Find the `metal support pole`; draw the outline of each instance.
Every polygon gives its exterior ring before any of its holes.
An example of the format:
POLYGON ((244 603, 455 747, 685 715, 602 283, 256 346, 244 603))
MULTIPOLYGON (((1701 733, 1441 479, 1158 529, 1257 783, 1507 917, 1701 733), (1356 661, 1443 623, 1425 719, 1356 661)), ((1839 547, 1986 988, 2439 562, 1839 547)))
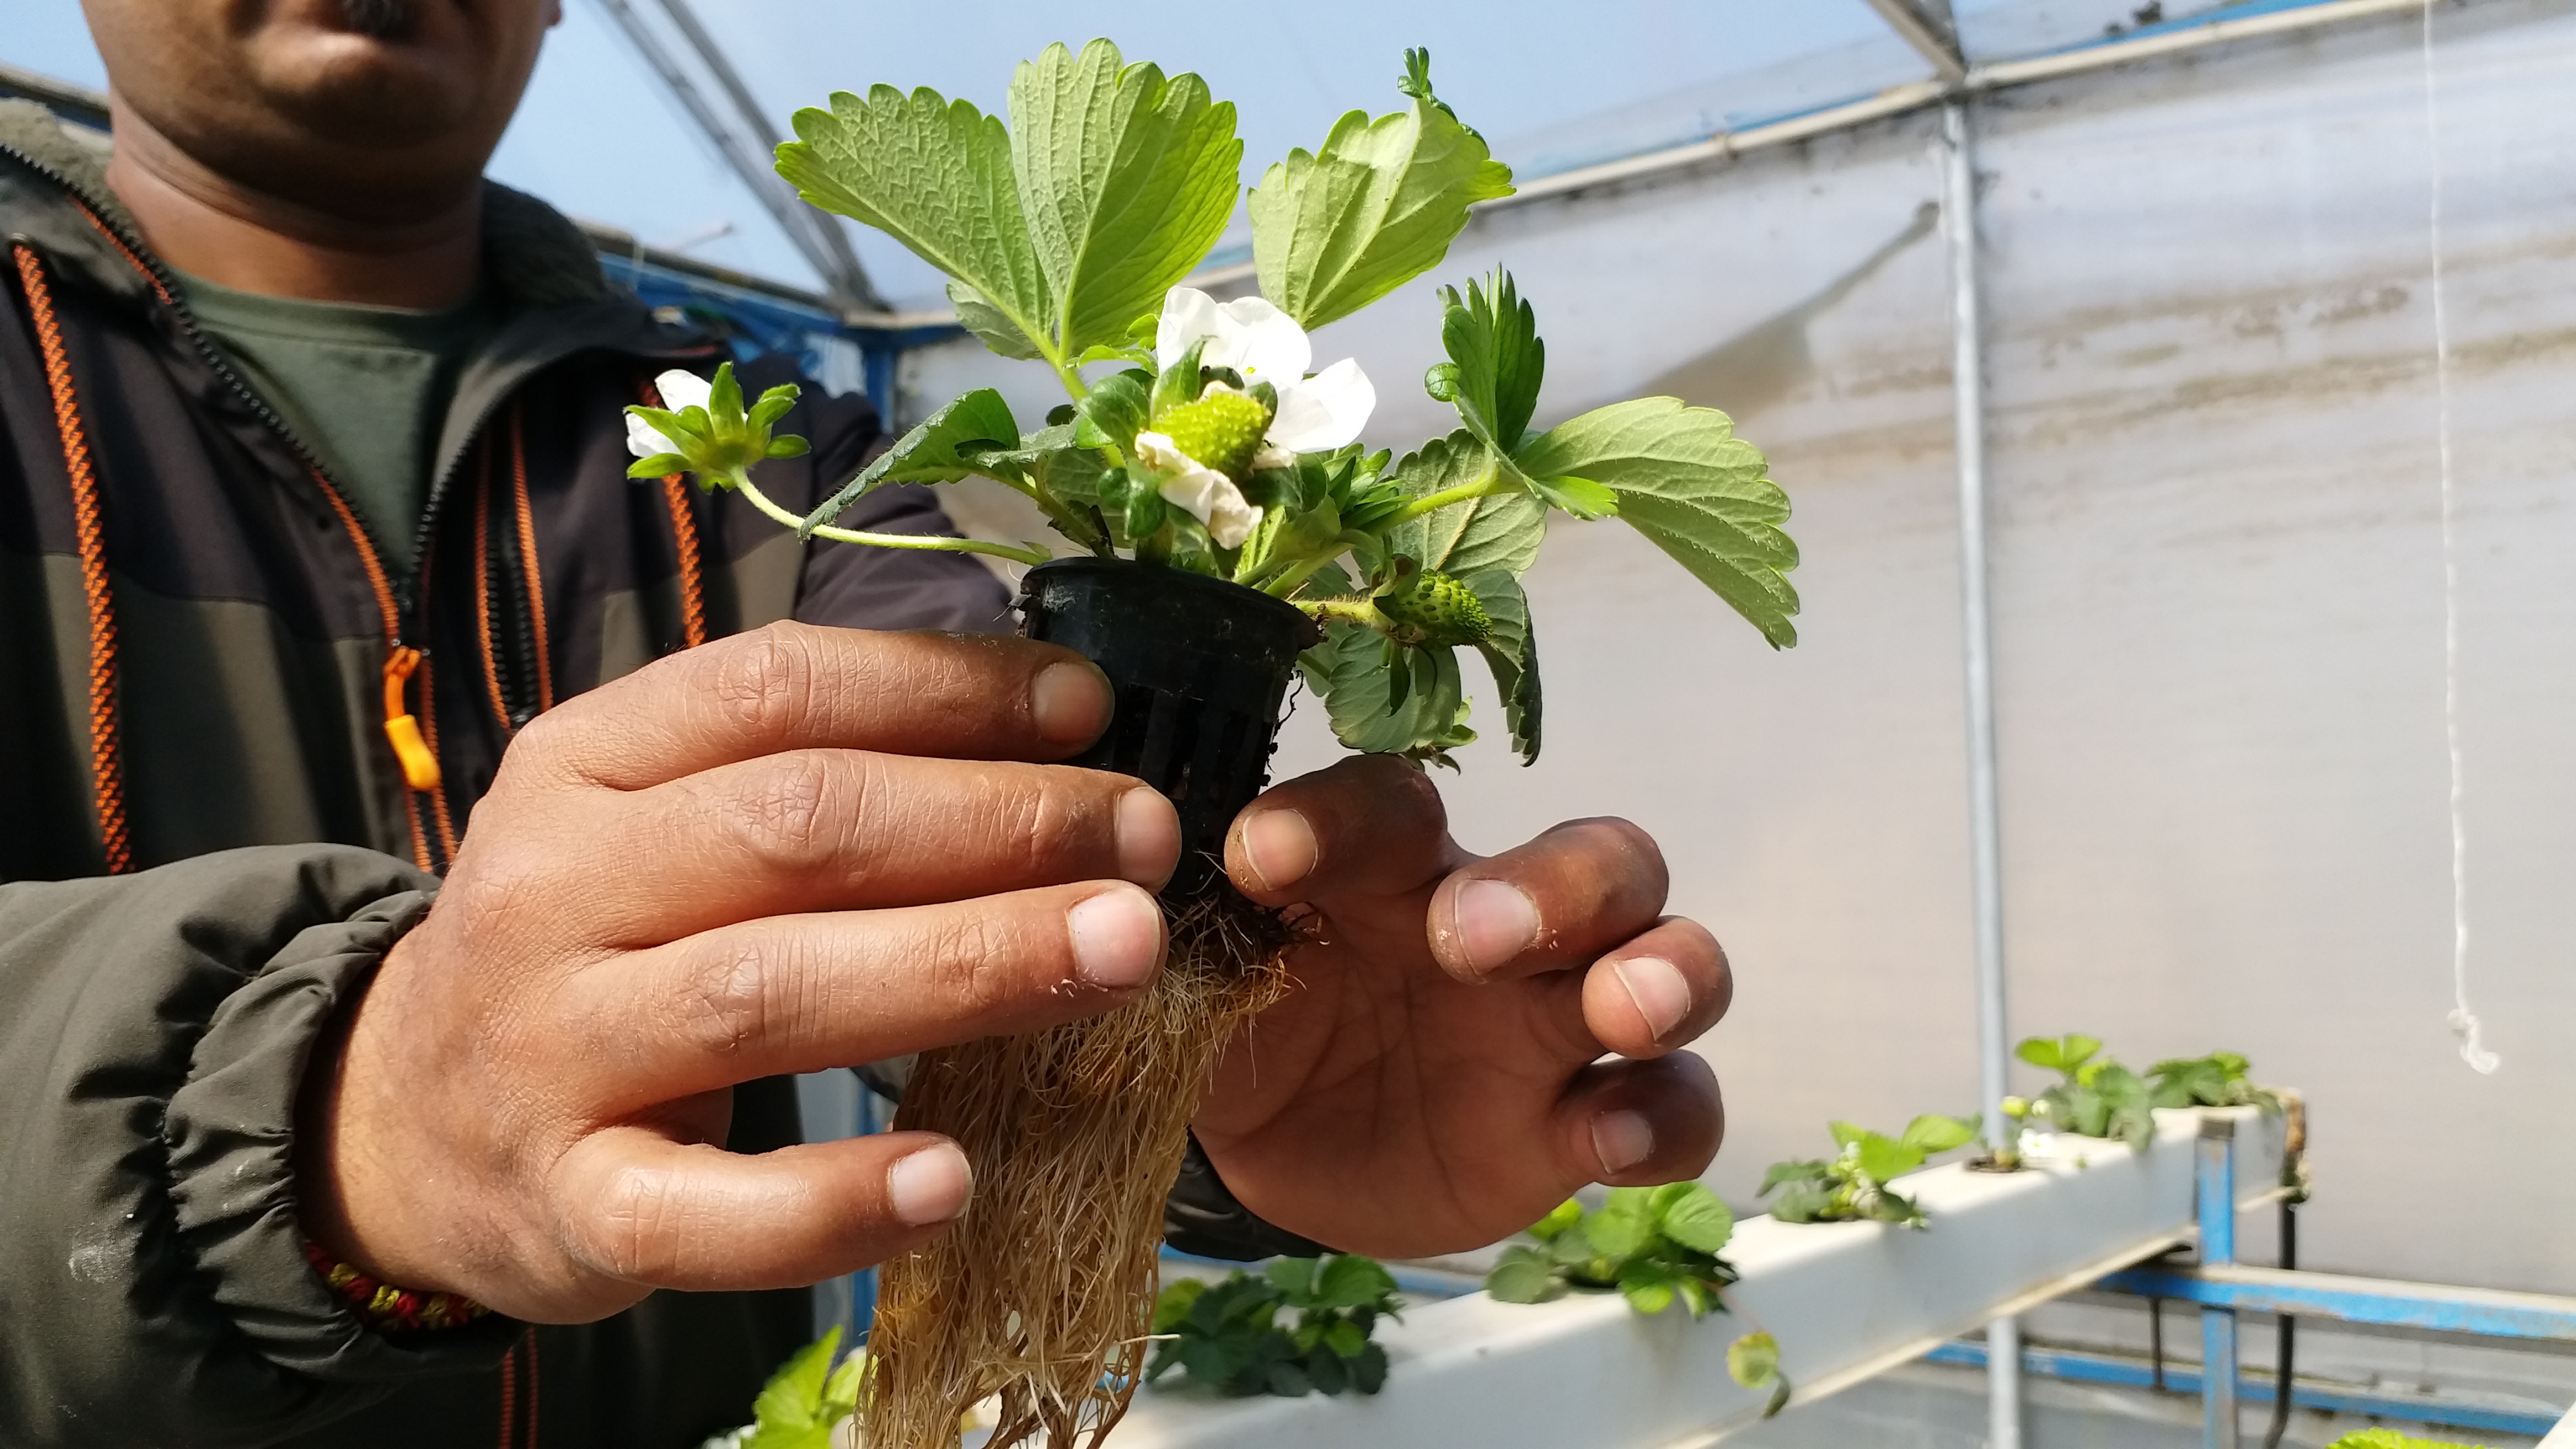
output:
MULTIPOLYGON (((2200 1127, 2196 1179, 2200 1255, 2203 1266, 2232 1264, 2235 1259, 2235 1221, 2234 1120, 2205 1114, 2200 1127)), ((2205 1307, 2202 1312, 2204 1421, 2204 1449, 2239 1449, 2238 1403, 2239 1369, 2236 1311, 2231 1308, 2205 1307)))
MULTIPOLYGON (((2010 1147, 2014 1125, 2000 1109, 2008 1088, 1998 809, 1987 568, 1981 319, 1973 143, 1967 102, 1956 98, 1943 111, 1944 210, 1951 253, 1953 289, 1955 437, 1960 518, 1961 618, 1966 701, 1972 892, 1979 1032, 1980 1094, 1991 1146, 1999 1152, 2010 1147)), ((1988 1323, 1990 1399, 1989 1449, 2020 1449, 2019 1334, 2014 1320, 2002 1317, 1988 1323)))

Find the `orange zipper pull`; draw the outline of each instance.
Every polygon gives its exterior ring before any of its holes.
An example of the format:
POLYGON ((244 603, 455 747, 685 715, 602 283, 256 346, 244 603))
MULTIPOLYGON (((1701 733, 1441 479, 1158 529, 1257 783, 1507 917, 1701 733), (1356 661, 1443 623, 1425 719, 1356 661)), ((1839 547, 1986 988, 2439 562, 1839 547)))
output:
POLYGON ((442 782, 437 758, 427 745, 417 720, 407 709, 404 697, 406 684, 421 662, 422 651, 398 645, 389 652, 384 668, 385 732, 402 768, 407 786, 414 791, 436 790, 442 782))

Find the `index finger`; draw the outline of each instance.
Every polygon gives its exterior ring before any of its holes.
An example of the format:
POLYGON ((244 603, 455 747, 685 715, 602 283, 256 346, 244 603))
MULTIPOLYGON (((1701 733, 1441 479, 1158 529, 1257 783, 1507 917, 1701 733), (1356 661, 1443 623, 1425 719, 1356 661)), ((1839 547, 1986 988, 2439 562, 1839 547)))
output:
POLYGON ((1090 743, 1108 723, 1114 700, 1105 677, 1091 662, 1061 647, 1005 636, 848 630, 783 622, 676 654, 564 703, 523 729, 513 753, 580 782, 622 790, 647 788, 725 764, 796 749, 843 748, 922 756, 1044 762, 1068 758, 1090 743))

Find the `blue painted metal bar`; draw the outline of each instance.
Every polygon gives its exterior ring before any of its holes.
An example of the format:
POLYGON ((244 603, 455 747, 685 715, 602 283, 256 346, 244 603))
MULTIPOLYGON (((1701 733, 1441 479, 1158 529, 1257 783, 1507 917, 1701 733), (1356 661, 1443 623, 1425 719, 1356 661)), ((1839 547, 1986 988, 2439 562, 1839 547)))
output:
MULTIPOLYGON (((2225 1265, 2234 1261, 2236 1204, 2233 1118, 2206 1113, 2201 1120, 2197 1142, 2196 1209, 2202 1262, 2225 1265)), ((2237 1320, 2234 1308, 2204 1304, 2201 1317, 2204 1373, 2204 1449, 2239 1449, 2239 1390, 2237 1320)))
MULTIPOLYGON (((2294 1386, 2295 1402, 2302 1407, 2436 1426, 2540 1437, 2559 1421, 2560 1414, 2430 1395, 2397 1393, 2300 1380, 2294 1386)), ((2158 1388, 2150 1363, 2115 1356, 2045 1348, 2024 1348, 2023 1372, 2030 1377, 2144 1389, 2158 1388)), ((1955 1340, 1929 1352, 1923 1362, 1983 1369, 1989 1357, 1984 1344, 1955 1340)), ((2198 1394, 2203 1380, 2198 1368, 2169 1364, 2164 1368, 2163 1389, 2182 1394, 2198 1394)), ((2278 1387, 2268 1375, 2245 1376, 2239 1391, 2247 1402, 2269 1405, 2278 1387)))
POLYGON ((2093 1286, 2104 1290, 2217 1307, 2506 1338, 2576 1341, 2576 1298, 2395 1281, 2237 1265, 2207 1265, 2199 1268, 2150 1266, 2107 1275, 2093 1286))

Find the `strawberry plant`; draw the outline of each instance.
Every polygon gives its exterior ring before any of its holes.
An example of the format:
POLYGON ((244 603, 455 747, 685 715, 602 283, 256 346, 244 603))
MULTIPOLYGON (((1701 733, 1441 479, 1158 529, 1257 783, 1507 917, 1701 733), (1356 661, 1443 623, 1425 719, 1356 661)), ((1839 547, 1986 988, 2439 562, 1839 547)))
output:
POLYGON ((1369 1339, 1379 1318, 1399 1316, 1395 1281, 1379 1263, 1360 1255, 1274 1259, 1261 1274, 1238 1271, 1216 1284, 1185 1278, 1163 1288, 1154 1305, 1153 1332, 1160 1339, 1145 1377, 1151 1383, 1177 1365, 1192 1379, 1230 1395, 1374 1394, 1383 1386, 1389 1368, 1385 1350, 1369 1339))
POLYGON ((2078 1136, 2122 1139, 2134 1150, 2143 1150, 2153 1136, 2152 1091, 2144 1078, 2101 1053, 2100 1040, 2072 1032, 2055 1040, 2038 1036, 2022 1041, 2015 1052, 2027 1064, 2060 1073, 2062 1080, 2031 1101, 2009 1097, 2002 1105, 2006 1114, 2037 1126, 2078 1136))
POLYGON ((1830 1159, 1783 1161, 1768 1169, 1759 1192, 1764 1196, 1781 1191, 1771 1211, 1775 1219, 1795 1223, 1877 1220, 1918 1229, 1926 1224, 1918 1204, 1886 1186, 1892 1180, 1921 1166, 1930 1156, 1966 1145, 1977 1137, 1979 1120, 1926 1114, 1914 1118, 1896 1138, 1838 1121, 1829 1126, 1839 1154, 1830 1159))
POLYGON ((2160 1060, 2148 1070, 2152 1106, 2163 1108, 2199 1106, 2223 1107, 2253 1105, 2273 1113, 2281 1110, 2280 1098, 2272 1092, 2252 1083, 2247 1076, 2248 1059, 2237 1053, 2221 1050, 2200 1058, 2160 1060))
POLYGON ((635 477, 693 474, 704 488, 729 489, 801 537, 873 546, 981 553, 1035 566, 1058 556, 1050 544, 846 530, 834 521, 874 489, 988 477, 1020 493, 1078 553, 1209 575, 1294 604, 1324 630, 1303 664, 1338 734, 1350 747, 1441 761, 1471 739, 1458 653, 1482 655, 1523 759, 1539 751, 1540 698, 1529 608, 1521 586, 1553 514, 1628 522, 1782 649, 1795 643, 1788 500, 1724 413, 1665 397, 1616 402, 1537 430, 1546 355, 1533 308, 1507 272, 1439 291, 1442 361, 1423 386, 1456 411, 1456 427, 1399 455, 1360 443, 1379 395, 1356 359, 1315 369, 1311 330, 1368 306, 1440 264, 1475 204, 1511 194, 1511 172, 1433 91, 1427 50, 1406 52, 1402 110, 1373 120, 1354 110, 1312 151, 1294 150, 1243 192, 1234 112, 1197 77, 1126 62, 1114 44, 1096 39, 1077 52, 1058 44, 1018 69, 1008 124, 930 91, 881 87, 800 112, 776 166, 808 202, 882 230, 945 274, 960 322, 997 354, 1047 367, 1069 400, 1029 427, 994 388, 971 390, 930 414, 809 514, 782 509, 753 480, 754 464, 804 451, 803 439, 771 432, 798 393, 775 387, 747 407, 728 369, 710 383, 682 370, 660 377, 661 405, 628 408, 635 477), (1242 198, 1261 294, 1225 301, 1188 285, 1242 198))
MULTIPOLYGON (((1647 1188, 1612 1188, 1602 1208, 1588 1212, 1571 1198, 1527 1230, 1539 1244, 1508 1246, 1486 1278, 1486 1291, 1501 1302, 1540 1303, 1579 1289, 1619 1291, 1641 1313, 1658 1315, 1679 1302, 1693 1319, 1727 1309, 1723 1291, 1738 1275, 1720 1253, 1734 1232, 1734 1214, 1709 1188, 1694 1182, 1647 1188)), ((1771 1388, 1765 1418, 1787 1404, 1792 1388, 1779 1370, 1777 1340, 1759 1328, 1736 1339, 1726 1354, 1730 1375, 1745 1388, 1771 1388)))

